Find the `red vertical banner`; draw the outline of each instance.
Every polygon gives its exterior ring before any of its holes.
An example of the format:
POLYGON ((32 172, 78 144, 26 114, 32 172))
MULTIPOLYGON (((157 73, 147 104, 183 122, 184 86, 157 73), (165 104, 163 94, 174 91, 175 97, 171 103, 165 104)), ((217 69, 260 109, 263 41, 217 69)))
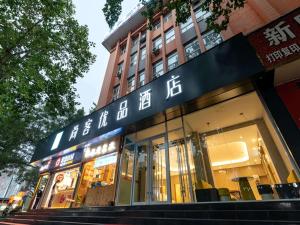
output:
POLYGON ((288 110, 298 127, 300 130, 300 79, 294 81, 280 85, 276 87, 277 92, 284 103, 288 110))

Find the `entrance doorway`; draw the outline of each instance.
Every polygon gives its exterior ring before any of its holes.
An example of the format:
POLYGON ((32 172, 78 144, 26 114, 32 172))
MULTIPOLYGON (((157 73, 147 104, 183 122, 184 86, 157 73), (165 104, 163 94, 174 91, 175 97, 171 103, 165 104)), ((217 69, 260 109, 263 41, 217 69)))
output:
POLYGON ((173 128, 166 133, 167 127, 164 133, 151 137, 150 135, 154 130, 146 130, 139 132, 135 135, 126 136, 122 153, 119 171, 119 179, 117 197, 117 205, 124 205, 156 204, 171 203, 188 203, 193 201, 193 197, 189 170, 188 157, 183 130, 180 123, 176 120, 180 127, 174 126, 173 122, 168 126, 173 128))
POLYGON ((148 139, 136 144, 135 149, 135 160, 134 167, 135 165, 133 180, 134 180, 132 190, 133 204, 140 204, 163 203, 168 202, 168 194, 169 176, 167 176, 167 156, 166 139, 165 135, 159 137, 148 139))

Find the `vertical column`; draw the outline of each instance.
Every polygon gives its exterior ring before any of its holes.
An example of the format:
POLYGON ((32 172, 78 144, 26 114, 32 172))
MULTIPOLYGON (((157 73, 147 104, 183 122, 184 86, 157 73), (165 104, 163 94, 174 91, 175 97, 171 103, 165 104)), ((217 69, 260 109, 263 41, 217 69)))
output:
POLYGON ((132 45, 131 36, 131 32, 129 32, 127 37, 126 50, 124 60, 124 69, 122 73, 120 84, 120 97, 125 95, 126 94, 127 86, 127 77, 129 70, 130 61, 131 51, 131 43, 132 45))
POLYGON ((176 23, 176 14, 174 9, 172 12, 172 19, 175 35, 175 40, 177 48, 178 57, 179 63, 179 65, 184 63, 186 61, 185 58, 185 54, 182 41, 181 36, 180 26, 177 26, 176 23))
POLYGON ((200 48, 201 52, 207 51, 206 50, 203 39, 201 33, 200 29, 197 22, 193 8, 192 6, 191 8, 191 16, 194 26, 197 36, 198 41, 200 48))
POLYGON ((141 43, 140 44, 141 36, 141 31, 138 36, 138 40, 137 55, 137 62, 135 70, 135 90, 138 86, 137 84, 138 82, 139 66, 140 62, 140 57, 141 43))
MULTIPOLYGON (((146 37, 146 55, 145 72, 145 83, 147 83, 151 80, 152 74, 152 72, 151 67, 152 69, 151 61, 152 43, 152 37, 151 32, 148 28, 147 30, 146 37)), ((150 22, 148 21, 148 19, 146 23, 150 22)))
POLYGON ((164 31, 163 16, 164 15, 160 15, 160 22, 161 26, 160 29, 162 44, 162 50, 161 48, 162 54, 163 70, 165 74, 167 71, 167 66, 166 51, 166 46, 164 31))
POLYGON ((112 91, 114 86, 116 73, 117 71, 118 61, 120 53, 120 49, 119 42, 117 42, 117 44, 114 50, 112 51, 111 51, 109 60, 105 74, 102 87, 98 101, 97 108, 100 108, 104 106, 110 102, 112 98, 112 91))

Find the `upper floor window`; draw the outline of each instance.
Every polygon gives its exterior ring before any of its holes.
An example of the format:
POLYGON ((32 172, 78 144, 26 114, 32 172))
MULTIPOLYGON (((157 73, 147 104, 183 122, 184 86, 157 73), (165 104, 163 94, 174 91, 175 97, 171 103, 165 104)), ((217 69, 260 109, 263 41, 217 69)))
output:
POLYGON ((162 48, 162 39, 160 35, 159 37, 153 40, 153 49, 158 49, 162 48))
POLYGON ((143 47, 140 51, 140 61, 141 61, 145 60, 146 56, 146 47, 143 47))
POLYGON ((153 30, 156 30, 160 28, 161 26, 160 20, 158 20, 154 22, 153 26, 153 30))
POLYGON ((164 61, 160 60, 159 61, 153 64, 153 79, 154 79, 162 75, 163 75, 164 71, 163 70, 163 62, 164 61))
POLYGON ((124 45, 120 47, 120 55, 121 55, 125 54, 126 50, 126 45, 124 45))
POLYGON ((135 77, 134 76, 130 76, 132 77, 128 78, 127 83, 127 93, 128 93, 132 92, 135 88, 135 77))
POLYGON ((178 65, 178 56, 177 52, 175 52, 171 54, 167 57, 168 69, 168 71, 173 69, 177 67, 178 65))
POLYGON ((130 66, 135 66, 137 63, 137 53, 133 53, 135 54, 131 55, 130 62, 130 66))
POLYGON ((166 30, 165 37, 166 44, 170 42, 175 39, 175 32, 173 27, 171 28, 167 31, 166 30))
POLYGON ((119 77, 120 78, 122 74, 123 69, 123 65, 124 65, 122 61, 119 65, 118 63, 117 73, 117 77, 119 77))
POLYGON ((140 71, 139 76, 139 87, 143 86, 145 83, 145 71, 143 70, 144 71, 140 71))
POLYGON ((198 43, 197 39, 194 40, 186 45, 185 47, 185 51, 187 60, 189 60, 197 56, 201 53, 200 47, 198 43))
POLYGON ((172 12, 167 13, 166 15, 164 15, 163 19, 164 23, 166 23, 172 19, 172 12))
POLYGON ((208 18, 211 14, 211 12, 209 11, 203 11, 199 8, 195 10, 195 15, 197 22, 201 22, 199 21, 204 20, 208 18))
POLYGON ((223 40, 220 34, 216 32, 213 30, 212 30, 208 32, 204 34, 203 33, 202 39, 203 37, 203 41, 207 50, 208 50, 221 43, 223 40))
POLYGON ((140 42, 141 43, 145 43, 146 41, 146 31, 144 31, 141 33, 140 42))
POLYGON ((138 38, 137 37, 133 39, 132 40, 132 47, 133 49, 136 45, 137 47, 138 42, 138 38))
POLYGON ((116 85, 113 89, 113 93, 112 100, 114 101, 118 99, 119 98, 120 90, 120 85, 116 85))
POLYGON ((181 31, 183 33, 187 31, 188 30, 193 27, 193 22, 191 17, 189 17, 185 23, 180 25, 181 31))

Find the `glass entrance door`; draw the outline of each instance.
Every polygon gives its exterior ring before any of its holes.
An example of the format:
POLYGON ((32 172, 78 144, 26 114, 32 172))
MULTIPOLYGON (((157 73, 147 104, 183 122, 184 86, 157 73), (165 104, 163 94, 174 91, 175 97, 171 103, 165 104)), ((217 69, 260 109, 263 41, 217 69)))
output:
POLYGON ((148 160, 149 142, 147 141, 136 145, 135 162, 134 178, 133 189, 133 203, 136 204, 142 204, 147 202, 148 200, 148 189, 149 191, 148 184, 148 178, 147 174, 148 170, 148 160))
POLYGON ((167 160, 166 156, 168 155, 166 149, 166 140, 165 136, 160 136, 160 137, 148 139, 148 140, 136 144, 135 155, 135 167, 134 172, 132 196, 133 196, 132 201, 133 204, 142 204, 161 203, 168 202, 168 184, 169 179, 167 175, 167 160))
POLYGON ((149 177, 151 177, 150 187, 150 191, 149 193, 151 197, 150 201, 153 203, 163 203, 168 201, 168 191, 169 179, 167 175, 167 165, 168 165, 166 156, 168 156, 165 143, 166 143, 166 139, 165 136, 163 136, 150 140, 151 147, 150 150, 150 157, 151 155, 150 162, 150 173, 151 173, 149 177))

